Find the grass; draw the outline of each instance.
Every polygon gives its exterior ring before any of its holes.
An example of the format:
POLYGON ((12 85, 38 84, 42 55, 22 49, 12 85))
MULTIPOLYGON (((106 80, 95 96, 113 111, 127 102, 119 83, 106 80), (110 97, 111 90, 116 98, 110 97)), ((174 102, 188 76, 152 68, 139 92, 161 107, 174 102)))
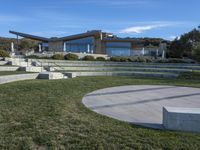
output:
POLYGON ((0 76, 9 75, 22 74, 27 74, 29 72, 21 71, 0 71, 0 76))
POLYGON ((178 79, 174 80, 160 79, 153 79, 126 77, 82 77, 78 78, 63 80, 55 80, 51 81, 45 80, 33 80, 0 85, 0 149, 95 149, 93 150, 100 149, 200 149, 200 134, 166 131, 157 130, 145 128, 116 120, 95 113, 86 108, 81 102, 82 97, 87 93, 102 88, 124 85, 143 84, 161 84, 200 87, 200 80, 186 80, 178 79))

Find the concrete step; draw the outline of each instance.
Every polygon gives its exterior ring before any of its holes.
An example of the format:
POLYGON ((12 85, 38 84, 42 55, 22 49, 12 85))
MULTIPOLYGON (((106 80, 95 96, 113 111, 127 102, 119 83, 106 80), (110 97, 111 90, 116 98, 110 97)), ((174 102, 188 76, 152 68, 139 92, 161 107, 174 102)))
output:
POLYGON ((182 69, 166 68, 148 68, 132 67, 50 67, 49 70, 51 71, 55 71, 57 70, 62 71, 66 71, 77 72, 75 71, 82 72, 101 71, 132 71, 153 72, 170 72, 177 73, 188 72, 192 72, 192 70, 190 69, 182 69))
POLYGON ((119 64, 117 65, 124 64, 144 64, 155 65, 159 64, 166 65, 176 65, 183 66, 181 65, 196 66, 200 66, 200 64, 184 63, 150 63, 134 62, 120 62, 104 61, 74 61, 64 60, 60 60, 44 59, 28 59, 29 62, 32 62, 39 61, 40 63, 49 64, 47 63, 52 64, 54 63, 59 64, 90 64, 88 65, 93 64, 119 64))
POLYGON ((127 71, 129 72, 125 71, 121 71, 117 72, 65 72, 64 74, 70 77, 71 76, 75 76, 73 77, 78 76, 133 76, 148 77, 152 77, 167 78, 176 78, 180 75, 179 74, 171 73, 161 73, 145 72, 133 72, 127 71))
MULTIPOLYGON (((174 69, 187 69, 196 70, 200 70, 200 66, 196 66, 182 65, 166 65, 158 64, 154 65, 148 64, 133 64, 135 63, 129 64, 86 64, 82 63, 84 64, 49 64, 45 66, 62 68, 69 67, 94 67, 98 68, 103 67, 135 67, 139 68, 137 67, 144 68, 157 68, 174 69)), ((46 65, 44 64, 43 64, 44 66, 46 65)))
POLYGON ((8 63, 8 61, 0 61, 0 66, 5 65, 9 64, 8 63))
POLYGON ((28 66, 30 67, 20 67, 21 72, 22 71, 31 72, 45 72, 46 70, 42 67, 28 66))
POLYGON ((195 64, 177 63, 147 63, 129 62, 119 62, 103 61, 104 62, 98 61, 75 61, 57 60, 37 60, 33 59, 35 60, 29 60, 29 62, 32 62, 34 64, 41 66, 41 65, 46 66, 78 66, 76 67, 83 66, 92 66, 96 67, 109 66, 120 66, 125 67, 137 66, 144 67, 142 66, 157 67, 175 67, 173 66, 180 67, 193 67, 200 68, 200 64, 195 64))

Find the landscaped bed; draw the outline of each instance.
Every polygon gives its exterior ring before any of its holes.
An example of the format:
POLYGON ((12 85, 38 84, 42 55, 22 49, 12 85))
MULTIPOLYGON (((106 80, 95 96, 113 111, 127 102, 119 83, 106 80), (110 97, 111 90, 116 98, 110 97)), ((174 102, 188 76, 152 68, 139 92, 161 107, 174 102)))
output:
POLYGON ((200 134, 166 131, 150 129, 137 126, 99 115, 91 111, 84 106, 81 101, 83 96, 88 93, 98 89, 109 87, 124 85, 144 84, 147 85, 156 84, 175 85, 200 87, 200 80, 188 80, 176 79, 172 80, 162 79, 158 79, 126 77, 83 77, 64 80, 55 80, 51 81, 45 80, 37 80, 18 82, 8 84, 0 85, 0 149, 67 149, 149 149, 199 149, 200 145, 200 134))

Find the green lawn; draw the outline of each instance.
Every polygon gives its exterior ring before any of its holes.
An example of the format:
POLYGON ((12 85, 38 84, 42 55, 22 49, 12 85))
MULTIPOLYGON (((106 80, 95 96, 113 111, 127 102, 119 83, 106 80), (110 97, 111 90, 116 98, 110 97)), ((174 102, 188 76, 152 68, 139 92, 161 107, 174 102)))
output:
POLYGON ((29 72, 21 71, 0 71, 0 76, 9 75, 21 74, 25 74, 29 72))
POLYGON ((160 79, 139 79, 131 77, 82 77, 71 79, 47 81, 49 80, 37 80, 18 82, 0 85, 0 149, 95 149, 150 149, 200 149, 200 134, 187 133, 167 131, 163 131, 145 128, 116 120, 95 113, 86 108, 81 102, 82 97, 87 93, 102 88, 122 85, 139 84, 161 84, 178 85, 200 87, 200 80, 186 80, 176 79, 172 80, 160 79))

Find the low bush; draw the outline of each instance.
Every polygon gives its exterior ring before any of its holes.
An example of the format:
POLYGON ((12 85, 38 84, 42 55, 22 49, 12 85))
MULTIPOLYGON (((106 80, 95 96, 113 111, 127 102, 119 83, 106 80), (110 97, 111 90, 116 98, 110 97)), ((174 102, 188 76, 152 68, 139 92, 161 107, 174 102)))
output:
POLYGON ((127 62, 131 61, 130 58, 126 57, 122 57, 116 56, 115 57, 111 57, 110 60, 110 61, 119 62, 127 62))
POLYGON ((96 61, 105 61, 107 60, 103 57, 98 57, 97 56, 96 61))
POLYGON ((170 58, 168 59, 161 59, 154 61, 157 63, 197 63, 193 60, 191 59, 184 59, 174 58, 170 58))
POLYGON ((7 51, 1 50, 0 51, 0 57, 6 58, 4 57, 10 57, 9 53, 7 51))
POLYGON ((152 57, 142 57, 136 56, 138 57, 112 57, 111 56, 110 61, 121 62, 153 62, 154 61, 152 57))
POLYGON ((127 57, 121 57, 120 60, 120 62, 129 62, 131 60, 127 57))
POLYGON ((40 59, 40 57, 36 55, 28 55, 30 56, 26 56, 26 58, 33 59, 40 59))
POLYGON ((69 60, 78 60, 79 59, 77 55, 75 54, 69 53, 65 55, 64 58, 64 59, 69 60))
POLYGON ((120 62, 120 57, 112 57, 111 56, 110 61, 119 62, 120 62))
POLYGON ((136 62, 146 62, 146 58, 142 57, 138 57, 136 60, 136 62))
POLYGON ((41 56, 43 57, 39 57, 39 59, 51 59, 51 57, 45 56, 41 56))
POLYGON ((182 59, 171 58, 166 61, 169 63, 187 63, 182 59))
POLYGON ((64 55, 62 54, 56 54, 52 56, 52 59, 59 60, 64 60, 64 55))
POLYGON ((95 60, 94 56, 86 55, 88 56, 83 57, 83 60, 88 61, 94 61, 95 60))

